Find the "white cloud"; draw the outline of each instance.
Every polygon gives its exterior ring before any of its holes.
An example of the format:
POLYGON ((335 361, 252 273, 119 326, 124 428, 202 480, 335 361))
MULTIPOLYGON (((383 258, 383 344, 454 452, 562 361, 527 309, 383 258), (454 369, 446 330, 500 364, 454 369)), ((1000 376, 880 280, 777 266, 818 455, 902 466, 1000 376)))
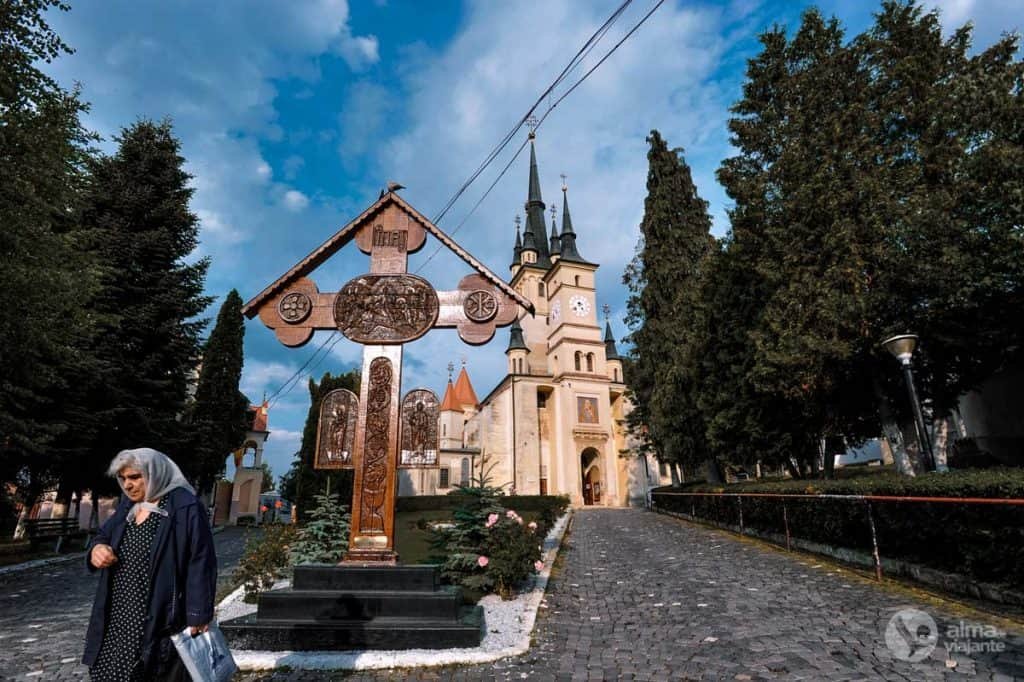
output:
POLYGON ((248 360, 244 365, 239 389, 253 402, 259 402, 265 394, 271 394, 275 391, 294 374, 299 367, 275 361, 266 362, 257 360, 248 360))
POLYGON ((303 193, 296 190, 287 190, 283 196, 283 201, 285 205, 290 211, 297 212, 301 211, 309 205, 309 199, 303 193))
POLYGON ((354 71, 362 71, 379 61, 379 45, 378 40, 374 35, 364 36, 352 36, 345 33, 335 49, 354 71))

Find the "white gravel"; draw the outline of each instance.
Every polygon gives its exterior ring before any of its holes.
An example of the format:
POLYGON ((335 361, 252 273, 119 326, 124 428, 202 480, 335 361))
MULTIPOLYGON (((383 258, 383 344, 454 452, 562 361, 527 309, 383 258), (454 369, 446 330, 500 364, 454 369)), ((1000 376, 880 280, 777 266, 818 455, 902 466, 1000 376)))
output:
MULTIPOLYGON (((496 595, 488 595, 478 602, 484 608, 486 633, 479 647, 436 650, 419 649, 392 651, 311 652, 231 650, 240 670, 267 670, 285 666, 295 669, 334 669, 357 670, 489 662, 526 653, 537 612, 542 602, 552 566, 571 515, 570 511, 559 519, 544 540, 542 555, 544 569, 532 577, 514 600, 503 601, 496 595)), ((255 612, 257 606, 243 602, 244 589, 238 588, 217 606, 218 619, 222 621, 255 612)), ((283 581, 275 585, 274 589, 282 589, 289 584, 283 581)))

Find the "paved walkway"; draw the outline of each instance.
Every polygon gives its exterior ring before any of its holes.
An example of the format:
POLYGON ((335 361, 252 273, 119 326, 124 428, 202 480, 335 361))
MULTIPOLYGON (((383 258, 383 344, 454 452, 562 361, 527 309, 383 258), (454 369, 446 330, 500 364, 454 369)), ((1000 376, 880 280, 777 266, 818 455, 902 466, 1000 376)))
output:
MULTIPOLYGON (((86 629, 98 578, 88 573, 81 560, 0 576, 0 679, 57 681, 88 679, 88 670, 80 664, 86 629)), ((215 536, 221 579, 226 579, 243 552, 245 531, 237 528, 229 528, 215 536)))
MULTIPOLYGON (((852 680, 1024 679, 1024 636, 961 629, 961 644, 1004 647, 1002 652, 947 653, 941 645, 919 664, 898 660, 886 643, 886 631, 893 614, 912 606, 934 617, 943 643, 949 628, 960 623, 950 606, 906 597, 909 592, 886 589, 848 572, 835 572, 829 565, 765 548, 732 536, 647 512, 632 510, 586 510, 577 514, 563 554, 561 568, 549 585, 547 605, 538 618, 533 649, 522 657, 489 665, 357 673, 290 671, 242 676, 244 680, 606 680, 752 680, 769 679, 852 680)), ((903 622, 913 628, 916 623, 905 613, 903 622)), ((897 646, 907 641, 894 630, 897 646)))

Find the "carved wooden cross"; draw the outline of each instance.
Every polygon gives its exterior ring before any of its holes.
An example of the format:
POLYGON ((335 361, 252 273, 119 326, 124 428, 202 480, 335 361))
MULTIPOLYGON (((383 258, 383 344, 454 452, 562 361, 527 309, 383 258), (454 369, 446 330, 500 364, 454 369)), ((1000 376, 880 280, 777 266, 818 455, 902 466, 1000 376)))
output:
POLYGON ((394 538, 394 502, 397 466, 437 466, 437 399, 431 390, 417 389, 400 401, 403 344, 418 338, 434 327, 455 327, 463 340, 474 345, 488 342, 497 327, 508 325, 517 317, 519 305, 532 312, 532 304, 484 266, 394 192, 387 192, 364 212, 244 306, 243 311, 250 319, 258 315, 285 346, 297 347, 309 342, 315 330, 335 329, 364 347, 360 397, 346 391, 332 391, 322 402, 315 466, 319 468, 355 468, 351 531, 345 562, 395 563, 394 538), (423 247, 429 232, 477 271, 461 279, 455 291, 436 291, 426 279, 407 273, 408 255, 423 247), (370 259, 369 272, 346 283, 337 293, 322 293, 307 275, 352 240, 370 259))

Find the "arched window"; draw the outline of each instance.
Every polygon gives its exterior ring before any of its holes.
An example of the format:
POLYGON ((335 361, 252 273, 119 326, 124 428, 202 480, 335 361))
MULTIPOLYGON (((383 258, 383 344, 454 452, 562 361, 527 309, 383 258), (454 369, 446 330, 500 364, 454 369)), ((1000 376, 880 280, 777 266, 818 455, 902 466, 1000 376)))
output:
POLYGON ((442 424, 442 436, 446 436, 446 424, 442 424))
POLYGON ((580 279, 579 275, 575 275, 574 278, 574 285, 578 287, 580 284, 580 279))
POLYGON ((614 368, 613 371, 614 376, 614 380, 615 382, 619 382, 619 370, 616 368, 614 368))
POLYGON ((469 458, 464 458, 461 460, 460 481, 460 485, 464 486, 468 486, 470 482, 470 462, 469 458))
POLYGON ((574 356, 574 360, 575 370, 579 371, 581 370, 582 356, 581 352, 577 351, 574 356))
POLYGON ((594 372, 594 354, 589 352, 586 356, 586 363, 588 372, 594 372))
POLYGON ((545 286, 543 282, 539 282, 538 285, 538 292, 541 297, 545 296, 545 286))

